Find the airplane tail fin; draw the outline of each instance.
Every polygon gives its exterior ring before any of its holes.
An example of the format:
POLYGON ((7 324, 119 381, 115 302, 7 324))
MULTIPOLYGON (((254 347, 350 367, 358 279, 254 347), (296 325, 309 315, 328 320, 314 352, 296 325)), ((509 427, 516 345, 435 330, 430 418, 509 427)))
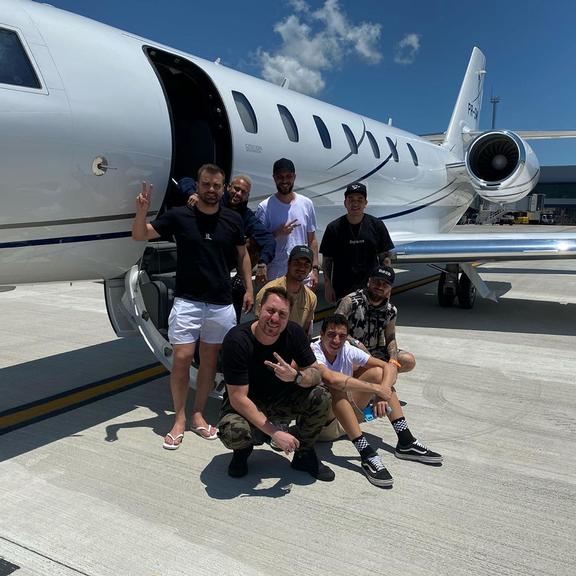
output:
POLYGON ((442 145, 452 151, 461 159, 464 155, 464 149, 463 134, 467 132, 477 132, 479 128, 480 115, 482 100, 485 71, 485 56, 478 48, 474 46, 469 62, 452 115, 444 141, 442 145))

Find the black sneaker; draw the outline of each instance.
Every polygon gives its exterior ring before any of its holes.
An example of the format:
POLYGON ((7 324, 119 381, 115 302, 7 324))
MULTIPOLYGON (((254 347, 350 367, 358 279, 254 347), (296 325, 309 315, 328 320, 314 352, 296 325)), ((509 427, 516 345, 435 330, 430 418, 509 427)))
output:
POLYGON ((242 449, 234 450, 233 455, 228 468, 228 475, 235 478, 240 478, 246 475, 248 471, 247 461, 249 457, 253 450, 253 446, 251 444, 249 447, 242 449))
POLYGON ((416 461, 428 464, 438 464, 442 463, 443 459, 441 455, 430 450, 423 444, 416 439, 414 442, 406 447, 396 446, 395 452, 395 456, 400 459, 416 461))
POLYGON ((382 462, 379 456, 376 455, 371 457, 361 460, 361 466, 369 482, 380 487, 389 487, 393 485, 393 479, 392 477, 382 462))
POLYGON ((316 479, 322 481, 334 481, 335 475, 333 471, 319 461, 314 449, 310 449, 308 450, 295 452, 291 465, 294 469, 307 472, 316 479))

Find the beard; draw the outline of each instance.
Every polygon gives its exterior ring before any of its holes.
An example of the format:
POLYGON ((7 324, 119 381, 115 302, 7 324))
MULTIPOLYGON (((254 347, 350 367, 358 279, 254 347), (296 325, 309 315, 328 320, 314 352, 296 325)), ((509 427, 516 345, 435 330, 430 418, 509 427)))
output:
POLYGON ((277 187, 277 192, 282 195, 287 195, 291 194, 293 190, 294 184, 291 184, 288 189, 280 188, 282 187, 277 187))

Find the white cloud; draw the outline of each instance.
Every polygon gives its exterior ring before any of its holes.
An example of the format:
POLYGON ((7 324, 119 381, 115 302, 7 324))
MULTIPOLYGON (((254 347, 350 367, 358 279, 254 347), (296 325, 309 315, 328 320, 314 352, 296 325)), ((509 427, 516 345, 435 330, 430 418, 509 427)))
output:
POLYGON ((420 35, 413 33, 404 36, 404 38, 397 43, 395 47, 395 51, 394 62, 400 64, 409 64, 413 63, 420 48, 420 35))
POLYGON ((348 56, 354 55, 371 64, 377 63, 383 58, 378 48, 381 29, 379 24, 369 23, 353 24, 342 10, 338 0, 326 0, 321 8, 313 11, 305 0, 288 0, 296 13, 275 24, 274 30, 281 36, 282 44, 276 52, 269 52, 259 49, 257 55, 263 77, 271 82, 280 83, 287 77, 290 81, 290 88, 307 94, 318 94, 325 86, 324 73, 341 65, 348 56))

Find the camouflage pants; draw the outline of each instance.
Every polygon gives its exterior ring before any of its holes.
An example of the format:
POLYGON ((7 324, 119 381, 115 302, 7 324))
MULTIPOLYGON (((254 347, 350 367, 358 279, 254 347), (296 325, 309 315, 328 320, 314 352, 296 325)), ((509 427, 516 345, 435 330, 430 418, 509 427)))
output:
MULTIPOLYGON (((324 387, 317 386, 313 388, 300 389, 286 396, 267 403, 255 403, 271 422, 296 420, 296 428, 294 435, 300 440, 300 450, 312 448, 316 439, 326 422, 331 405, 331 396, 324 387)), ((227 397, 222 405, 218 426, 220 439, 226 447, 233 450, 245 448, 253 444, 262 436, 262 432, 242 416, 233 410, 227 397)))

